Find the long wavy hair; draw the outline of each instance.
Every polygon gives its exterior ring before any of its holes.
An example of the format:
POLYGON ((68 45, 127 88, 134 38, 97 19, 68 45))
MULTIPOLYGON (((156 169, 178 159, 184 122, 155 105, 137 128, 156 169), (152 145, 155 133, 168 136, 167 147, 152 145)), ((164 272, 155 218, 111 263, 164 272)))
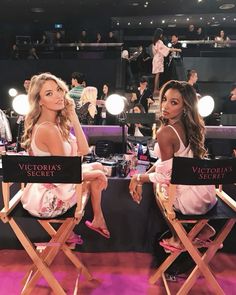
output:
MULTIPOLYGON (((198 98, 195 90, 191 85, 184 81, 179 81, 171 80, 162 86, 160 93, 161 102, 160 107, 160 111, 162 111, 162 102, 165 95, 168 89, 174 89, 180 92, 183 99, 184 107, 184 111, 181 118, 185 129, 187 139, 190 145, 194 157, 201 158, 206 157, 207 152, 204 146, 205 136, 205 125, 203 120, 199 113, 198 108, 198 98)), ((169 121, 160 116, 161 124, 168 125, 169 121)))
MULTIPOLYGON (((66 96, 68 92, 68 88, 64 81, 49 73, 41 73, 43 74, 33 76, 30 83, 28 95, 29 102, 30 108, 29 113, 26 115, 24 123, 24 133, 22 137, 21 146, 27 150, 29 150, 31 145, 33 128, 37 122, 41 114, 41 107, 39 103, 40 99, 40 92, 43 86, 46 81, 53 81, 64 91, 65 97, 65 107, 68 103, 66 99, 66 96)), ((57 118, 57 123, 61 132, 63 139, 68 140, 69 136, 70 126, 70 121, 68 120, 68 116, 66 107, 62 110, 58 111, 57 118)))

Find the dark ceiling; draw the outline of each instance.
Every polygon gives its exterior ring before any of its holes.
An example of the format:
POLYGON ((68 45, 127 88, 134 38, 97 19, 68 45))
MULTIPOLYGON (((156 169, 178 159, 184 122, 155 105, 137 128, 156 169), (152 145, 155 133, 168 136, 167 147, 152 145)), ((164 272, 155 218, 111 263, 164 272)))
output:
POLYGON ((225 25, 236 26, 236 0, 146 0, 59 0, 1 0, 0 19, 1 22, 41 23, 58 22, 64 23, 81 18, 94 16, 99 17, 122 17, 114 19, 119 21, 126 17, 125 21, 130 19, 131 15, 136 18, 143 17, 148 17, 149 23, 152 18, 158 17, 163 21, 162 16, 166 18, 164 26, 175 19, 169 21, 167 17, 171 15, 176 18, 175 23, 188 22, 204 21, 210 25, 225 25), (219 9, 224 5, 232 4, 232 9, 219 9))

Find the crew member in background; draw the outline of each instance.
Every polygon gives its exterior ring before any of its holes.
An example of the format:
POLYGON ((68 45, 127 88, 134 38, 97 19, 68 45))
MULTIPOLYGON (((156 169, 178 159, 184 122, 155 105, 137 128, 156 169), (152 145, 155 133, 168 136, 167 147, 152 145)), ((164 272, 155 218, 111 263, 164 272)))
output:
POLYGON ((148 80, 146 76, 142 76, 140 79, 139 86, 136 92, 137 99, 135 102, 135 103, 139 103, 143 106, 146 113, 147 113, 150 106, 150 105, 154 103, 153 95, 151 90, 148 87, 148 80))
POLYGON ((182 81, 186 80, 186 76, 185 74, 182 56, 182 46, 180 42, 178 40, 178 35, 176 34, 172 34, 171 39, 171 48, 173 48, 177 50, 175 51, 170 52, 169 56, 168 67, 168 80, 178 80, 182 81))
POLYGON ((80 107, 80 99, 83 89, 84 91, 85 83, 85 75, 82 73, 77 72, 73 72, 71 78, 72 76, 71 83, 72 87, 73 87, 69 92, 69 96, 75 101, 76 111, 77 113, 80 107))
POLYGON ((188 70, 187 73, 187 83, 194 87, 194 88, 199 95, 200 90, 199 92, 199 87, 197 83, 198 79, 198 75, 196 71, 197 70, 191 69, 193 70, 188 70))

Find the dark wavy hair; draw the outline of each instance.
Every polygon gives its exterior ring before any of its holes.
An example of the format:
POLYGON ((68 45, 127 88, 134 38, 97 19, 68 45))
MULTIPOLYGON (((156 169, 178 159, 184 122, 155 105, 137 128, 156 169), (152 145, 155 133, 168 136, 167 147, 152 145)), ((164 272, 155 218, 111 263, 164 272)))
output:
MULTIPOLYGON (((203 119, 200 115, 198 109, 198 98, 195 90, 191 85, 184 81, 180 81, 170 80, 162 86, 160 93, 161 102, 160 107, 160 111, 161 111, 163 99, 167 90, 172 89, 179 91, 183 99, 184 107, 184 111, 181 119, 183 123, 185 130, 187 139, 190 145, 194 157, 202 158, 208 154, 204 146, 205 138, 205 125, 203 119)), ((168 126, 169 121, 160 117, 161 123, 168 126)))
POLYGON ((153 38, 153 44, 155 45, 157 41, 161 39, 161 37, 163 34, 163 30, 161 28, 157 28, 154 33, 153 38))

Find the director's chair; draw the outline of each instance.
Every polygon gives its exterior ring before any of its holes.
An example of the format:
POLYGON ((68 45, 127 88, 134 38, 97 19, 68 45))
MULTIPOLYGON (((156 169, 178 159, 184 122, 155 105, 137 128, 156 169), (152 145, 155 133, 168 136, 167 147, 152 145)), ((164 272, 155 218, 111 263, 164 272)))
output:
MULTIPOLYGON (((232 198, 222 190, 222 184, 234 184, 236 181, 236 158, 229 159, 207 160, 177 157, 173 159, 171 182, 167 190, 167 194, 159 185, 157 188, 156 200, 159 207, 167 222, 172 228, 180 240, 184 248, 192 258, 196 265, 177 293, 174 294, 187 294, 193 286, 200 275, 204 276, 209 286, 214 290, 214 294, 224 294, 224 292, 218 283, 209 266, 209 263, 214 256, 233 227, 236 221, 236 197, 232 198), (174 211, 173 206, 175 199, 176 185, 206 185, 213 184, 217 186, 216 193, 218 200, 215 206, 205 215, 184 215, 174 211), (205 253, 200 252, 196 245, 193 241, 210 219, 220 219, 225 220, 224 225, 209 244, 205 253), (190 224, 193 226, 188 233, 183 224, 190 224)), ((155 284, 158 279, 162 278, 167 294, 171 294, 170 288, 165 274, 168 268, 177 258, 181 254, 180 250, 169 254, 166 259, 149 279, 150 284, 155 284)))
POLYGON ((0 213, 0 217, 3 222, 9 224, 20 242, 33 262, 33 264, 23 279, 22 283, 23 287, 21 294, 27 294, 31 293, 39 278, 43 276, 55 294, 60 295, 65 295, 66 293, 51 271, 50 266, 60 249, 78 269, 78 275, 75 286, 74 294, 77 294, 80 273, 84 274, 87 279, 93 279, 88 270, 66 244, 66 240, 70 237, 75 226, 79 223, 82 218, 84 213, 84 209, 87 199, 87 195, 82 195, 81 157, 64 157, 54 156, 44 157, 13 155, 2 155, 2 161, 3 180, 2 185, 4 207, 0 213), (24 191, 25 183, 72 183, 76 184, 77 203, 64 214, 50 219, 45 219, 31 216, 23 207, 21 202, 21 198, 24 191), (37 220, 50 236, 50 240, 42 252, 37 251, 37 247, 32 243, 18 223, 18 217, 22 217, 37 220), (13 183, 21 183, 21 189, 10 199, 10 188, 13 183), (57 231, 53 225, 56 223, 60 225, 57 231))

